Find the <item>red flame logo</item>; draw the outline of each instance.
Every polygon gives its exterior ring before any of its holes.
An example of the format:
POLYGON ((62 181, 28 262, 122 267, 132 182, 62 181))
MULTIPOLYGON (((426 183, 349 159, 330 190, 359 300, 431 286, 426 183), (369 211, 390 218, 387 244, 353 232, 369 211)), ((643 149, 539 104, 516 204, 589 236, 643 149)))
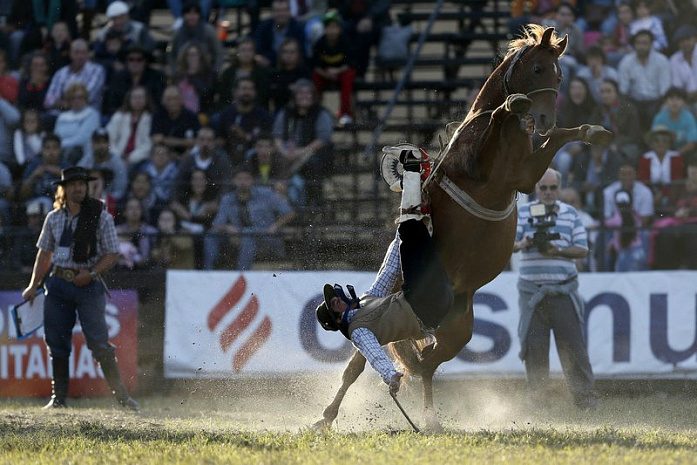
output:
MULTIPOLYGON (((252 325, 259 312, 258 298, 253 294, 249 301, 235 317, 233 321, 223 330, 220 336, 220 344, 223 352, 227 352, 243 331, 252 325)), ((261 322, 255 329, 251 335, 242 345, 233 358, 233 366, 236 372, 240 372, 249 360, 263 345, 270 336, 273 324, 268 316, 264 316, 261 322)), ((227 292, 213 308, 208 316, 208 327, 212 331, 219 325, 221 321, 242 299, 245 293, 247 285, 245 278, 241 275, 227 292)))

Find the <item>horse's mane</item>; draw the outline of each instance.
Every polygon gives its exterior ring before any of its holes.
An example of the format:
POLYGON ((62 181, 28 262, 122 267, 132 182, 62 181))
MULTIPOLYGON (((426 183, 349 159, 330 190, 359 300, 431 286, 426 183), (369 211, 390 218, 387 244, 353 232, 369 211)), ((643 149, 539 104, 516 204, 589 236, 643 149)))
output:
MULTIPOLYGON (((508 58, 517 52, 522 48, 537 45, 541 43, 542 37, 546 29, 546 27, 536 24, 530 23, 525 27, 523 36, 517 39, 512 40, 509 42, 507 54, 505 58, 508 58)), ((559 46, 563 39, 554 31, 551 36, 549 45, 558 50, 559 46)))

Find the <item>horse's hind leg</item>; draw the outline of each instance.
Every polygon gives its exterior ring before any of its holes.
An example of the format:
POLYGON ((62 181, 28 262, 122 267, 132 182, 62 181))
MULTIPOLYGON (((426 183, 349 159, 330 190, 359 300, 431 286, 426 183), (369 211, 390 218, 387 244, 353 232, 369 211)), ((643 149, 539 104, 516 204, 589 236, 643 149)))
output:
POLYGON ((312 429, 316 430, 323 429, 327 429, 331 427, 332 423, 338 415, 338 411, 341 403, 348 389, 357 379, 363 371, 365 366, 366 360, 364 356, 359 351, 355 351, 343 373, 342 378, 342 384, 335 396, 331 404, 325 408, 322 419, 313 424, 312 429))

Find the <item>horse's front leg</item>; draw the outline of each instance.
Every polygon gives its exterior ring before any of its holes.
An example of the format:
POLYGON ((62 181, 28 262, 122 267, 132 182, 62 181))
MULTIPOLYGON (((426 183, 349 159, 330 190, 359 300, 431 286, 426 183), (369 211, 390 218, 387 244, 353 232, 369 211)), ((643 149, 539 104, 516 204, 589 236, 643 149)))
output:
POLYGON ((433 375, 440 364, 454 358, 471 339, 474 325, 472 300, 468 294, 457 294, 455 298, 452 311, 441 324, 436 333, 436 343, 431 351, 423 356, 421 365, 423 386, 424 421, 428 430, 441 433, 442 427, 439 421, 434 407, 433 384, 433 375))
POLYGON ((550 160, 565 144, 576 141, 596 145, 604 145, 609 144, 613 136, 611 132, 599 125, 585 124, 575 128, 555 128, 547 135, 548 137, 541 147, 532 154, 533 157, 540 156, 550 156, 550 160))
POLYGON ((313 424, 312 429, 315 430, 329 429, 338 415, 338 411, 342 401, 348 389, 357 379, 364 370, 366 359, 360 352, 356 350, 350 360, 342 375, 342 384, 335 396, 331 404, 324 410, 322 419, 313 424))

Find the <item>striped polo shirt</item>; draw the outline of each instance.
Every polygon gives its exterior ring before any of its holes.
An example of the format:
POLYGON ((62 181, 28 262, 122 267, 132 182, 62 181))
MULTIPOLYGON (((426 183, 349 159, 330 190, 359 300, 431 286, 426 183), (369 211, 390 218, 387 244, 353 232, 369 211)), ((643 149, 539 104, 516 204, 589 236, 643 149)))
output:
MULTIPOLYGON (((546 257, 540 254, 537 248, 533 246, 529 249, 522 251, 520 267, 520 279, 538 284, 546 284, 563 282, 576 277, 577 273, 574 259, 558 257, 546 257)), ((587 232, 575 208, 567 204, 557 201, 556 204, 558 209, 555 221, 555 225, 547 230, 550 234, 559 233, 561 238, 550 242, 561 249, 575 246, 588 249, 587 232)), ((516 242, 528 236, 532 237, 536 230, 530 223, 530 206, 539 202, 532 202, 520 206, 518 210, 518 220, 516 236, 516 242)))

